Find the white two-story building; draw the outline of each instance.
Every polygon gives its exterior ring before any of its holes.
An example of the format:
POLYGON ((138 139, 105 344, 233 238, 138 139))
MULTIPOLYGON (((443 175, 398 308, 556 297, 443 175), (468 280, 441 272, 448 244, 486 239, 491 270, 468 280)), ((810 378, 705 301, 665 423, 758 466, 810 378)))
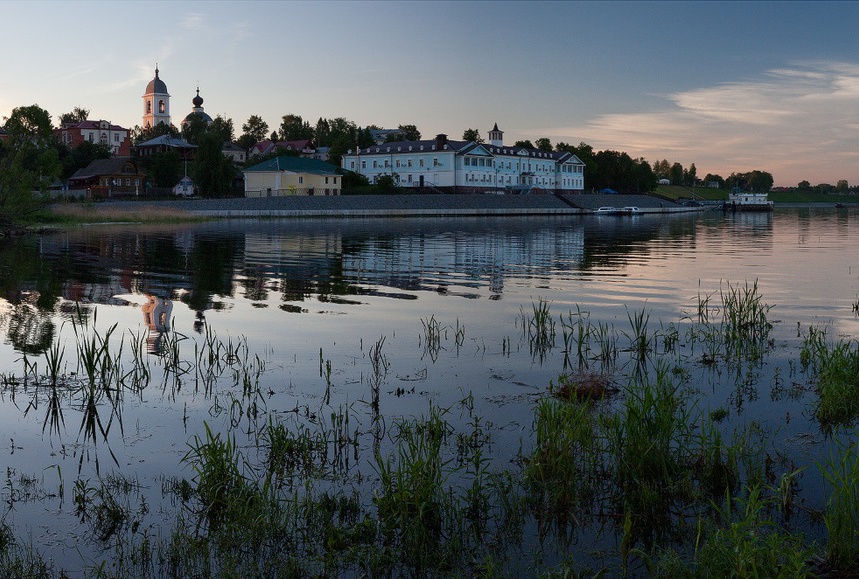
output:
POLYGON ((489 143, 447 140, 446 135, 439 135, 433 140, 390 142, 350 151, 342 157, 342 168, 365 175, 372 183, 383 175, 391 175, 398 186, 462 193, 544 192, 549 193, 581 193, 584 187, 584 163, 575 155, 565 152, 552 152, 529 148, 503 145, 503 133, 496 125, 489 133, 489 143))

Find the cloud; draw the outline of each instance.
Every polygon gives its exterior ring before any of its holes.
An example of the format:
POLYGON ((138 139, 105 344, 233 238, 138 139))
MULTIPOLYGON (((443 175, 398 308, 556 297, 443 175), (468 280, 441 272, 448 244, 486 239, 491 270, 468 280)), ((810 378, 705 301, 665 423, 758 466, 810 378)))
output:
POLYGON ((699 172, 727 173, 755 169, 771 171, 778 184, 794 184, 803 178, 815 182, 833 182, 844 177, 852 183, 859 183, 859 168, 855 162, 859 154, 859 65, 840 62, 806 62, 767 71, 758 78, 715 85, 667 95, 664 109, 653 112, 601 115, 582 127, 569 127, 541 133, 562 138, 568 135, 579 135, 572 141, 583 140, 598 149, 617 149, 653 161, 664 158, 687 165, 694 162, 699 172))

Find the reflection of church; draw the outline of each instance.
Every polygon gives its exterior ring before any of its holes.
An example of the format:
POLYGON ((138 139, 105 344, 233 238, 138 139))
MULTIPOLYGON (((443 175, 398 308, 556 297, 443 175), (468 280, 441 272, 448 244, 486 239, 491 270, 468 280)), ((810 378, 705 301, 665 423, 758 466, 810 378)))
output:
POLYGON ((147 349, 149 353, 156 354, 161 354, 163 349, 163 343, 164 335, 170 328, 170 318, 173 306, 172 300, 165 298, 159 298, 153 295, 147 295, 147 301, 140 307, 143 313, 144 321, 149 330, 149 335, 147 339, 147 349))

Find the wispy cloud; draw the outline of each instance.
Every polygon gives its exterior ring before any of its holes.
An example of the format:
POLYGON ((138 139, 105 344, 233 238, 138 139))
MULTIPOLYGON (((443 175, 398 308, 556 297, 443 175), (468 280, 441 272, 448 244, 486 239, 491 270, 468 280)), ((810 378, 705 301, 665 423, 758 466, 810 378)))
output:
POLYGON ((599 149, 609 148, 627 151, 634 156, 643 156, 652 161, 664 158, 687 165, 693 161, 700 170, 723 173, 758 169, 771 171, 779 184, 793 184, 805 178, 813 182, 833 182, 842 177, 859 184, 859 167, 855 166, 859 149, 859 65, 841 62, 806 62, 768 71, 759 78, 720 84, 667 95, 665 109, 654 112, 602 115, 583 127, 556 129, 548 133, 559 139, 573 135, 599 149))

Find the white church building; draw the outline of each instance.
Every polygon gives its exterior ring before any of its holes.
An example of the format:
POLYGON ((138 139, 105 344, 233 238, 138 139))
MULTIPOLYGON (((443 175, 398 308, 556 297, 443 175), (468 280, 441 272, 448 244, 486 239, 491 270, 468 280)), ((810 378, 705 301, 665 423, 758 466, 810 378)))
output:
POLYGON ((342 157, 342 168, 356 172, 375 182, 383 175, 391 175, 396 184, 403 187, 425 188, 442 192, 471 193, 581 193, 584 187, 584 164, 577 156, 567 152, 553 152, 530 148, 503 145, 503 132, 495 125, 489 133, 489 143, 447 140, 446 135, 439 135, 432 140, 390 142, 350 151, 342 157))

